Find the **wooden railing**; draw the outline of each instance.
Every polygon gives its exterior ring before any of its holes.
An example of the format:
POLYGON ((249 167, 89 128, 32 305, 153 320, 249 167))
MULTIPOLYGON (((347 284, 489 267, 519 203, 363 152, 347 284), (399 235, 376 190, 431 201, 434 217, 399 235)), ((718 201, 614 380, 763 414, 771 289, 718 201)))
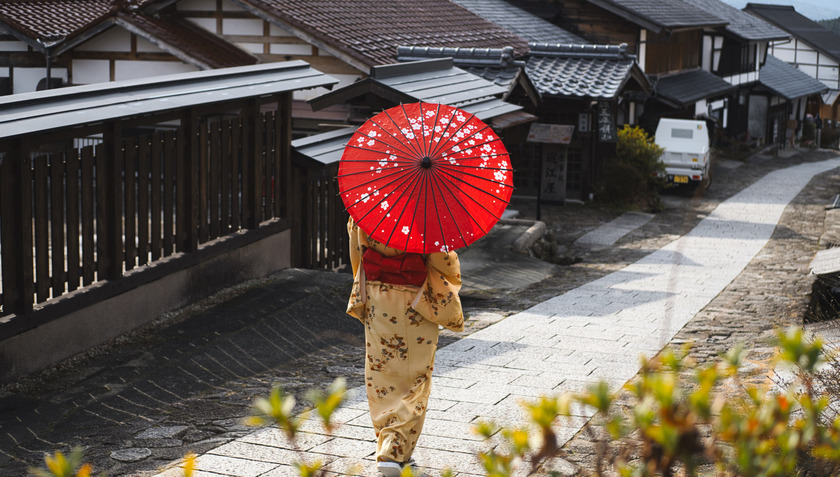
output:
POLYGON ((46 148, 42 138, 20 139, 4 144, 0 154, 0 315, 27 315, 42 304, 104 281, 117 282, 135 268, 153 264, 176 254, 196 252, 202 245, 218 238, 283 221, 287 230, 290 213, 302 210, 297 200, 286 197, 293 182, 290 154, 290 124, 287 115, 291 97, 283 96, 277 102, 282 113, 259 113, 258 103, 245 104, 239 113, 227 116, 188 114, 176 120, 177 126, 143 133, 121 128, 119 121, 109 124, 100 145, 73 148, 74 141, 66 139, 46 148))

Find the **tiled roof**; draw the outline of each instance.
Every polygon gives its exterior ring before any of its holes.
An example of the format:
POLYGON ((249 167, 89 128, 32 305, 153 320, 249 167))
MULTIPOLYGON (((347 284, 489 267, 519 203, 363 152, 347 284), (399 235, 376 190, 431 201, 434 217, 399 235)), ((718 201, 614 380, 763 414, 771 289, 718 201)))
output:
MULTIPOLYGON (((640 72, 635 62, 635 57, 627 54, 625 45, 617 46, 595 45, 551 45, 530 43, 531 54, 526 67, 527 74, 542 96, 557 97, 612 99, 616 97, 630 78, 634 68, 640 72)), ((644 75, 638 74, 638 78, 645 82, 644 75)))
POLYGON ((465 48, 433 47, 399 46, 397 57, 398 61, 415 61, 428 59, 449 57, 453 59, 454 65, 465 69, 469 72, 511 90, 517 80, 524 64, 515 60, 512 47, 487 49, 465 48))
POLYGON ((684 2, 680 0, 587 0, 591 3, 637 23, 644 27, 657 31, 668 29, 692 27, 697 28, 709 26, 722 26, 728 22, 706 11, 691 5, 691 1, 684 2))
POLYGON ((840 62, 840 36, 797 12, 793 6, 771 5, 749 3, 744 10, 760 17, 808 44, 815 49, 831 57, 836 61, 840 62))
POLYGON ((1 0, 0 5, 0 30, 5 25, 12 33, 41 51, 59 54, 96 34, 116 24, 157 45, 182 60, 203 69, 255 64, 258 60, 253 56, 206 30, 180 17, 164 14, 150 16, 142 8, 168 4, 166 1, 148 0, 1 0))
MULTIPOLYGON (((369 94, 383 99, 394 104, 420 101, 445 104, 460 108, 486 121, 509 113, 521 111, 524 107, 505 102, 499 99, 507 89, 454 66, 451 58, 436 59, 377 66, 371 68, 369 77, 321 95, 308 101, 315 111, 331 105, 350 101, 355 98, 369 94)), ((528 121, 536 118, 529 115, 528 121)))
POLYGON ((122 12, 117 15, 118 23, 127 29, 155 44, 184 61, 201 69, 207 69, 249 65, 256 64, 259 60, 254 56, 208 31, 183 18, 172 15, 151 16, 135 12, 130 14, 122 12))
POLYGON ((372 65, 394 63, 398 45, 492 48, 513 47, 517 56, 527 53, 527 41, 495 24, 486 20, 447 0, 340 0, 234 0, 239 4, 274 23, 278 23, 321 46, 331 53, 344 57, 358 68, 365 70, 372 65))
POLYGON ((789 38, 790 35, 769 23, 757 17, 725 3, 721 0, 690 0, 692 4, 727 21, 726 30, 745 40, 750 40, 754 41, 763 40, 777 40, 789 38))
POLYGON ((679 106, 686 106, 700 100, 720 96, 734 91, 736 87, 707 71, 701 69, 698 69, 660 77, 655 83, 655 91, 657 96, 679 106))
POLYGON ((0 3, 0 24, 7 26, 12 32, 21 35, 31 42, 39 43, 49 47, 81 33, 110 16, 114 0, 5 0, 0 3))
POLYGON ((590 42, 524 10, 510 4, 503 0, 451 0, 483 18, 497 24, 530 42, 559 43, 579 43, 584 44, 590 42))
POLYGON ((759 82, 786 99, 790 100, 810 95, 823 93, 829 90, 828 86, 795 67, 771 55, 767 55, 766 61, 760 70, 760 75, 759 82))

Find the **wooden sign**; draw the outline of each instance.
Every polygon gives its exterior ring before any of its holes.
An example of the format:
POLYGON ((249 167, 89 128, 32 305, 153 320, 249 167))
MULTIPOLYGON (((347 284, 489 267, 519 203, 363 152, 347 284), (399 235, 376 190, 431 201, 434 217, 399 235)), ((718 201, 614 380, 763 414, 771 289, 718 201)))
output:
POLYGON ((570 144, 574 130, 574 126, 570 125, 566 125, 539 123, 532 123, 529 132, 527 139, 528 142, 563 144, 570 144))
POLYGON ((552 203, 564 203, 566 194, 566 184, 567 152, 568 148, 554 145, 547 145, 543 147, 541 179, 540 185, 541 189, 540 197, 543 202, 552 203))
POLYGON ((598 103, 597 121, 598 137, 600 142, 617 142, 617 132, 611 103, 602 101, 598 103))

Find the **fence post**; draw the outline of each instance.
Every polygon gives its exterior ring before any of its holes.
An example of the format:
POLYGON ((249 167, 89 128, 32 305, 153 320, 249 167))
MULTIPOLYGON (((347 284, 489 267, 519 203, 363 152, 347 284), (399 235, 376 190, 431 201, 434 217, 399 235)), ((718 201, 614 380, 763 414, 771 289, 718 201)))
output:
POLYGON ((0 260, 2 260, 3 314, 13 314, 24 315, 32 311, 34 290, 33 275, 33 255, 31 185, 31 168, 28 156, 23 153, 21 141, 17 139, 11 146, 4 157, 0 161, 0 216, 2 220, 0 232, 0 260))
MULTIPOLYGON (((200 152, 199 135, 199 117, 194 109, 188 109, 182 117, 183 143, 179 148, 182 152, 179 156, 179 162, 183 165, 178 169, 186 176, 178 179, 178 184, 184 186, 182 208, 184 217, 177 217, 178 221, 182 224, 184 236, 179 237, 179 251, 192 252, 198 250, 199 223, 200 181, 201 176, 199 150, 200 152), (184 168, 183 164, 189 166, 184 168)), ((177 191, 179 197, 183 191, 177 191)))
POLYGON ((102 178, 102 183, 97 182, 97 189, 101 189, 99 197, 104 198, 103 203, 99 203, 98 210, 101 214, 99 218, 102 222, 102 226, 98 228, 97 246, 98 250, 97 259, 99 263, 98 271, 103 275, 97 279, 116 280, 122 275, 122 262, 123 258, 122 247, 122 169, 119 165, 122 158, 120 139, 121 135, 121 125, 118 119, 105 124, 104 129, 102 150, 105 156, 97 159, 97 167, 103 167, 103 171, 97 173, 98 178, 102 178))
POLYGON ((261 199, 260 169, 258 157, 260 153, 259 129, 256 124, 259 113, 259 104, 252 98, 242 112, 242 139, 243 175, 247 187, 244 192, 243 203, 246 213, 244 227, 250 229, 256 229, 259 225, 259 212, 262 206, 261 199))

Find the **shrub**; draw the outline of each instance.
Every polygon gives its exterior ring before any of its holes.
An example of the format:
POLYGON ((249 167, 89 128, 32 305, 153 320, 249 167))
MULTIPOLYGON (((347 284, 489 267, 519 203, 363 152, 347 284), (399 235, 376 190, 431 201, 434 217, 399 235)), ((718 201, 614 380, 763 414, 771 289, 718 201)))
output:
POLYGON ((632 127, 625 125, 618 133, 618 138, 616 146, 616 156, 605 165, 603 175, 598 194, 599 199, 607 204, 633 208, 648 208, 657 203, 656 189, 662 184, 661 174, 665 169, 659 159, 663 151, 644 130, 638 127, 632 127))

